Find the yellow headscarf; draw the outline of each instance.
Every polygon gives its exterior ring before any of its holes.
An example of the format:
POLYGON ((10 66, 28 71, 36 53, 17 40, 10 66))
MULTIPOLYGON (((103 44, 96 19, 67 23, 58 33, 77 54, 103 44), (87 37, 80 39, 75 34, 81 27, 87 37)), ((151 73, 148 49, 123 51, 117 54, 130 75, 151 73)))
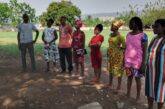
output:
POLYGON ((113 25, 119 28, 125 23, 123 20, 116 20, 112 22, 113 25))

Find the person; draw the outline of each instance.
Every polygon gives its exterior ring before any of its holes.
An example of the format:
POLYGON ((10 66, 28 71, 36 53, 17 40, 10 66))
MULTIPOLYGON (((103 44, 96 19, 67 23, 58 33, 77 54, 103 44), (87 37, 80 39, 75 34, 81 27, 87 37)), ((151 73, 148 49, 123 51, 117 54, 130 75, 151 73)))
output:
POLYGON ((23 14, 23 23, 21 23, 18 27, 18 33, 17 35, 18 45, 21 55, 22 66, 22 70, 23 72, 26 71, 27 66, 26 63, 26 53, 28 48, 29 56, 30 54, 31 63, 32 71, 34 72, 36 69, 35 61, 34 50, 34 44, 36 43, 39 33, 38 29, 35 26, 35 25, 29 22, 29 16, 27 14, 23 14), (34 30, 36 32, 36 36, 34 40, 33 39, 32 31, 34 30))
POLYGON ((61 73, 62 75, 65 71, 66 73, 66 65, 65 60, 67 60, 68 66, 69 75, 71 75, 73 69, 72 60, 72 46, 71 48, 72 40, 72 27, 68 24, 66 22, 67 18, 64 16, 63 15, 60 19, 60 22, 61 24, 59 28, 59 46, 58 44, 59 49, 60 61, 61 69, 62 69, 61 73))
POLYGON ((78 73, 79 71, 79 64, 81 67, 81 72, 79 78, 79 79, 83 79, 84 77, 84 58, 85 50, 84 52, 85 48, 85 35, 83 31, 82 32, 80 28, 82 27, 82 21, 80 20, 76 20, 75 23, 75 27, 76 29, 73 33, 73 38, 72 36, 73 42, 72 40, 73 55, 73 59, 75 63, 76 69, 76 74, 80 74, 78 73))
POLYGON ((118 30, 124 23, 124 21, 120 20, 116 20, 112 22, 111 29, 112 33, 111 33, 108 41, 109 45, 109 47, 107 51, 108 61, 108 70, 110 74, 109 75, 109 82, 108 86, 111 88, 113 84, 113 78, 114 76, 118 78, 118 83, 117 90, 120 90, 121 88, 121 84, 123 73, 124 72, 123 69, 124 49, 122 48, 125 48, 125 38, 122 36, 121 35, 118 30))
POLYGON ((99 33, 101 33, 103 29, 103 25, 101 24, 97 24, 94 30, 94 35, 91 39, 88 46, 90 47, 91 51, 90 55, 91 59, 92 67, 93 67, 95 76, 94 77, 92 81, 91 82, 95 84, 95 83, 99 83, 100 78, 101 74, 101 70, 102 56, 100 49, 101 45, 104 40, 104 37, 99 33))
POLYGON ((54 22, 54 21, 53 19, 49 19, 48 21, 47 19, 47 28, 45 28, 43 32, 42 39, 44 43, 44 55, 46 63, 47 63, 46 72, 50 71, 50 61, 52 61, 55 68, 59 60, 59 55, 58 48, 55 43, 55 42, 57 39, 58 38, 56 30, 52 27, 52 26, 54 22))
POLYGON ((157 34, 157 36, 153 38, 153 39, 150 43, 148 49, 148 54, 146 66, 147 66, 146 71, 145 88, 145 95, 147 96, 148 100, 148 109, 153 109, 153 102, 156 101, 158 105, 158 109, 163 109, 163 105, 165 100, 165 19, 158 19, 157 21, 156 19, 154 26, 153 24, 153 28, 154 34, 157 34))
POLYGON ((148 43, 148 39, 147 35, 143 32, 143 24, 140 18, 138 17, 132 17, 129 23, 129 27, 132 31, 127 34, 126 39, 126 46, 124 58, 124 62, 127 76, 128 76, 127 83, 127 96, 130 97, 130 93, 132 84, 133 77, 135 77, 137 89, 137 92, 136 99, 138 103, 140 101, 141 83, 141 77, 143 77, 144 73, 146 57, 146 51, 148 43))

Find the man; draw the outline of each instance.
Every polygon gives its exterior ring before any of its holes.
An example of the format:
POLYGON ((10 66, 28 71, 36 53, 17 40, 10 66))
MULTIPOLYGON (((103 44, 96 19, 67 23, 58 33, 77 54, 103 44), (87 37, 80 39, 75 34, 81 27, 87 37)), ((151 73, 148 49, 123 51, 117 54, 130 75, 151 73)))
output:
POLYGON ((69 75, 71 75, 71 71, 73 70, 72 61, 72 51, 71 47, 72 41, 72 27, 70 25, 66 24, 66 17, 64 16, 63 15, 60 19, 60 24, 61 22, 59 29, 59 49, 60 59, 60 63, 62 71, 61 73, 64 73, 66 70, 66 65, 65 60, 67 60, 68 66, 69 75))
POLYGON ((33 24, 29 22, 29 16, 27 14, 23 14, 23 23, 21 23, 18 27, 18 33, 17 37, 18 41, 18 46, 21 54, 22 66, 22 70, 23 72, 26 71, 27 66, 26 63, 26 53, 28 48, 29 56, 30 54, 31 64, 32 71, 33 73, 36 69, 35 63, 34 50, 34 46, 33 46, 36 42, 39 35, 39 31, 37 29, 33 24), (33 29, 36 33, 36 36, 34 40, 33 39, 33 34, 32 36, 33 29))

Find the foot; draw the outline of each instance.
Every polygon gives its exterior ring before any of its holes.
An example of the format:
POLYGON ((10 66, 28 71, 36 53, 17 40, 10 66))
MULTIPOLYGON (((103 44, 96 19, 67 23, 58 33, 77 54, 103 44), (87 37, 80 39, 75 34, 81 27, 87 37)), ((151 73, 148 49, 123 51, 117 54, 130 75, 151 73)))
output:
POLYGON ((79 76, 78 79, 80 80, 82 80, 86 77, 82 76, 79 76))

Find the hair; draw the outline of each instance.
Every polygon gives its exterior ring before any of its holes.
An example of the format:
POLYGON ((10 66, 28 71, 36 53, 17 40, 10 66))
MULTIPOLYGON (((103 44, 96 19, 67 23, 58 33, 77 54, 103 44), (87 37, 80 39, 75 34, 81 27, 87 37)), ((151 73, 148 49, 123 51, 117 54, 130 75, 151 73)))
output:
POLYGON ((159 24, 163 27, 165 27, 165 19, 157 19, 155 22, 155 24, 159 24))
POLYGON ((143 25, 142 21, 139 17, 135 16, 136 17, 132 17, 129 23, 129 27, 131 31, 132 30, 132 26, 134 22, 136 26, 137 25, 138 30, 143 31, 143 25))
POLYGON ((54 21, 51 17, 51 19, 48 19, 47 22, 51 22, 53 25, 54 21))
POLYGON ((24 18, 25 17, 29 17, 27 13, 25 13, 21 16, 24 18))
MULTIPOLYGON (((163 27, 165 27, 165 19, 157 19, 155 22, 155 24, 159 24, 163 27)), ((164 29, 164 33, 165 35, 165 31, 164 29)))
POLYGON ((66 21, 67 17, 65 16, 61 16, 60 19, 65 19, 66 21))
POLYGON ((95 28, 99 28, 98 29, 101 33, 103 29, 103 25, 101 24, 97 24, 95 28))

